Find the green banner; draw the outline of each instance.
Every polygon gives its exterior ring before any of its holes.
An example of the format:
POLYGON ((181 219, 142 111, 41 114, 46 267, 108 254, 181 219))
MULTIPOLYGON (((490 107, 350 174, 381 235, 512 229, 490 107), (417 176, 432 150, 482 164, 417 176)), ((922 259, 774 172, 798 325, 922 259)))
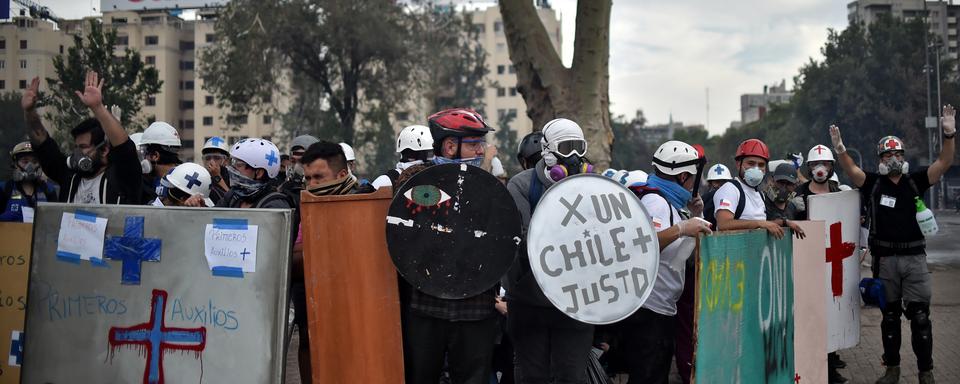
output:
POLYGON ((696 349, 695 378, 697 383, 792 383, 794 378, 794 346, 792 259, 792 233, 787 231, 783 239, 777 240, 761 230, 746 232, 724 233, 702 237, 698 270, 698 292, 696 322, 697 345, 696 349))

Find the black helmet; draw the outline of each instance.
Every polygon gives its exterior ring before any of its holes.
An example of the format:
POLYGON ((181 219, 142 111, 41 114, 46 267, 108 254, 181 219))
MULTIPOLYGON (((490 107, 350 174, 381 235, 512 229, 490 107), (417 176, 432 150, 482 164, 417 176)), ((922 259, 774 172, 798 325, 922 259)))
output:
POLYGON ((534 131, 523 137, 518 147, 517 156, 518 161, 527 168, 531 167, 541 159, 542 143, 544 136, 541 131, 534 131))

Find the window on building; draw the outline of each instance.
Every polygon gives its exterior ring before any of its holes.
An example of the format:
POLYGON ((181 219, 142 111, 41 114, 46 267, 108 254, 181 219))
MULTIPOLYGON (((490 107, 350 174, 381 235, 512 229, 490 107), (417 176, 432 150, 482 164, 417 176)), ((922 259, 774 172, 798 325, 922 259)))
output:
POLYGON ((511 74, 515 74, 516 72, 516 67, 514 65, 510 65, 509 68, 509 73, 511 74))
POLYGON ((507 110, 505 109, 497 109, 497 111, 498 121, 503 120, 506 116, 507 110))
POLYGON ((194 81, 193 81, 187 80, 189 81, 181 81, 180 84, 180 89, 183 90, 193 90, 195 86, 195 85, 194 81))
POLYGON ((180 104, 181 106, 181 110, 190 110, 194 108, 194 101, 192 100, 181 100, 180 104))
POLYGON ((498 87, 497 90, 497 96, 500 97, 504 97, 506 94, 506 89, 501 87, 498 87))
POLYGON ((121 36, 117 36, 117 45, 125 46, 129 45, 129 36, 123 35, 121 36))
POLYGON ((494 32, 498 34, 501 34, 503 31, 503 23, 500 21, 496 21, 494 24, 494 32))
POLYGON ((155 106, 156 104, 156 100, 155 96, 148 96, 145 102, 145 105, 148 106, 155 106))
POLYGON ((211 43, 215 41, 215 34, 211 34, 213 33, 209 34, 206 34, 205 37, 205 42, 207 43, 211 43))
POLYGON ((396 112, 395 115, 395 119, 401 121, 408 121, 409 119, 409 112, 405 111, 401 112, 396 112))
POLYGON ((513 108, 510 108, 508 112, 509 116, 516 117, 517 115, 517 109, 513 108))
POLYGON ((205 100, 204 105, 213 105, 214 103, 214 98, 215 97, 207 95, 209 96, 205 96, 205 100))
POLYGON ((0 69, 4 69, 5 67, 5 62, 4 60, 0 60, 0 69))
POLYGON ((510 87, 509 92, 510 96, 517 96, 517 88, 515 87, 510 87))
POLYGON ((27 87, 27 80, 19 80, 19 89, 26 89, 27 87))
POLYGON ((150 46, 154 46, 159 44, 159 37, 154 35, 150 35, 152 36, 145 36, 145 45, 150 46))
POLYGON ((0 90, 4 90, 6 89, 5 84, 5 80, 0 80, 0 90))
POLYGON ((209 116, 204 116, 202 119, 202 125, 205 126, 212 126, 213 124, 213 117, 209 116))
POLYGON ((61 45, 59 47, 59 53, 62 54, 64 53, 64 47, 65 46, 61 45))
POLYGON ((181 125, 183 129, 194 129, 195 125, 195 121, 192 119, 188 119, 190 120, 184 120, 182 125, 181 125))
POLYGON ((195 49, 195 45, 193 41, 180 41, 180 50, 183 51, 187 51, 195 49))
POLYGON ((186 139, 182 141, 182 147, 185 148, 192 148, 194 145, 194 140, 186 139))
POLYGON ((242 125, 247 124, 248 120, 248 116, 246 115, 231 115, 227 117, 227 120, 228 124, 235 125, 242 125))
POLYGON ((262 119, 264 125, 268 125, 272 124, 272 116, 270 115, 264 115, 262 119))
POLYGON ((111 20, 113 24, 127 24, 127 19, 125 18, 115 18, 117 17, 111 19, 111 20))
POLYGON ((485 33, 485 24, 479 23, 475 24, 473 24, 473 26, 475 29, 475 30, 481 34, 485 33))
POLYGON ((194 61, 186 61, 186 60, 180 62, 180 69, 185 71, 190 70, 194 70, 194 61))
POLYGON ((28 44, 27 40, 20 40, 19 44, 21 49, 23 50, 28 49, 28 44))
POLYGON ((141 23, 144 24, 157 24, 161 23, 161 19, 160 16, 144 16, 146 17, 141 17, 141 23))
POLYGON ((505 65, 498 65, 497 68, 497 74, 504 74, 506 69, 505 70, 505 65))
POLYGON ((6 40, 4 39, 2 40, 0 40, 0 50, 5 50, 6 48, 6 40))
POLYGON ((20 60, 19 63, 21 69, 26 69, 27 67, 27 60, 20 60))

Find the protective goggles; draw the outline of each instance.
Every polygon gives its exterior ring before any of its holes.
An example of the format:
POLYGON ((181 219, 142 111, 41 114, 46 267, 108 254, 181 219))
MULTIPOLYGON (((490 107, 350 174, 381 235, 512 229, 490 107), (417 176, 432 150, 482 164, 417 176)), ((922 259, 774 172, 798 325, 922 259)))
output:
POLYGON ((569 157, 575 154, 581 157, 585 157, 587 150, 587 142, 583 140, 574 139, 576 140, 571 140, 561 141, 556 143, 554 151, 557 154, 563 157, 569 157))

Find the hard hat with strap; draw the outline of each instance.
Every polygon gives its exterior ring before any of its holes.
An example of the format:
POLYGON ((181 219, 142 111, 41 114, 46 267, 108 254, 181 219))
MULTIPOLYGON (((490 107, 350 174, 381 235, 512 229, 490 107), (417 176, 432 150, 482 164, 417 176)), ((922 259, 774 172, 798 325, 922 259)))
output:
POLYGON ((765 160, 769 160, 769 150, 765 143, 758 139, 749 139, 742 142, 738 147, 735 159, 738 160, 742 159, 743 157, 752 156, 763 158, 765 160))
POLYGON ((904 151, 905 146, 902 140, 895 136, 886 136, 879 141, 878 146, 878 156, 882 156, 884 154, 888 152, 897 151, 904 151))
POLYGON ((834 162, 835 160, 832 150, 825 146, 820 144, 819 144, 810 149, 807 158, 807 163, 821 161, 829 161, 834 162))
POLYGON ((662 173, 668 175, 678 175, 685 172, 695 175, 697 174, 697 166, 701 161, 698 151, 692 146, 680 141, 672 140, 664 143, 655 151, 653 158, 653 165, 662 173))
POLYGON ((411 125, 402 129, 398 136, 396 149, 396 153, 400 153, 405 150, 423 151, 428 150, 432 150, 434 144, 434 140, 429 128, 422 125, 411 125))

